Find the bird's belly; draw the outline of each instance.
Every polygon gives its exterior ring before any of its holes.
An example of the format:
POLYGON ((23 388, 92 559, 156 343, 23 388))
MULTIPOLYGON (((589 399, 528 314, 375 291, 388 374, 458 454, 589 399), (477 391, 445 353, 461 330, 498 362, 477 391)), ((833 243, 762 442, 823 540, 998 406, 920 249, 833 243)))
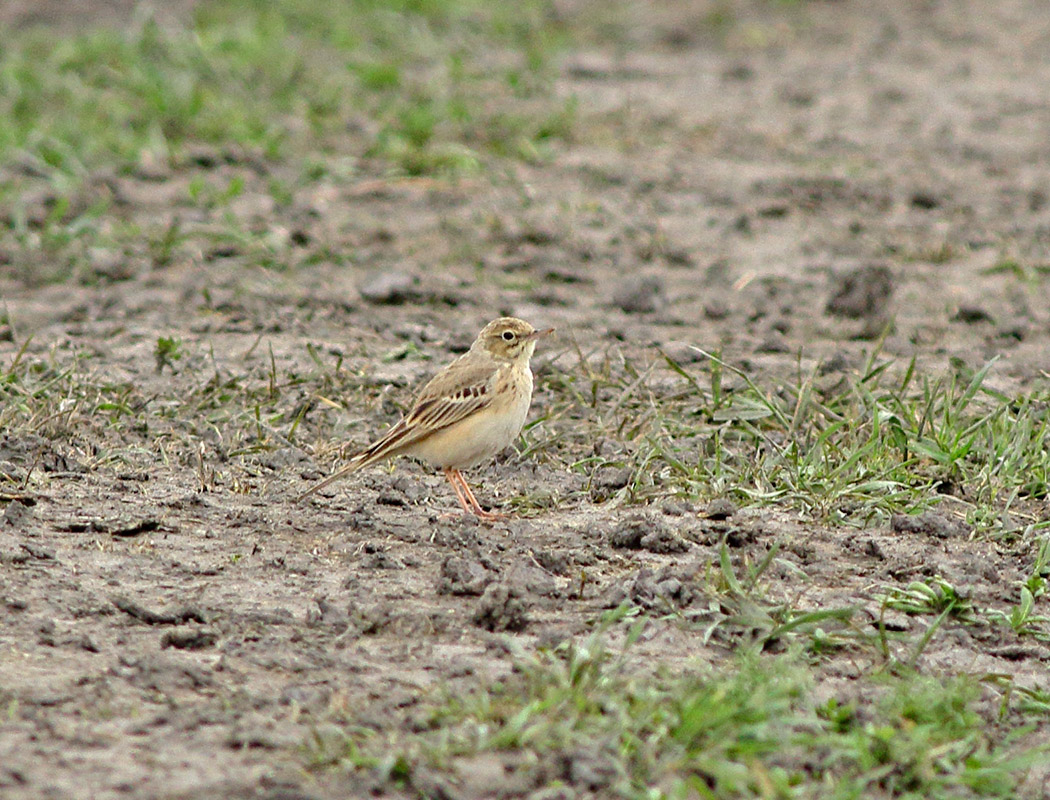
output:
POLYGON ((449 427, 435 432, 413 446, 407 453, 440 467, 449 467, 459 469, 470 467, 490 458, 513 442, 520 432, 526 418, 531 399, 531 379, 528 386, 521 386, 522 391, 511 393, 518 396, 506 403, 496 403, 449 427))

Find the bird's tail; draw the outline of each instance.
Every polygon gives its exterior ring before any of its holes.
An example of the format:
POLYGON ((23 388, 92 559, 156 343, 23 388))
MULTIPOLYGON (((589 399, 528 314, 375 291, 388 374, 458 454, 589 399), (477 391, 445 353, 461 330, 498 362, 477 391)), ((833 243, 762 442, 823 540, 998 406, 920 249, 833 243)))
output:
POLYGON ((402 452, 417 438, 412 436, 412 430, 402 418, 384 434, 381 438, 351 458, 348 464, 315 485, 299 496, 295 502, 299 502, 332 483, 362 468, 387 458, 397 455, 402 452))
POLYGON ((368 452, 367 451, 352 458, 348 464, 314 485, 296 498, 296 503, 300 502, 317 492, 342 478, 356 471, 366 465, 368 452))

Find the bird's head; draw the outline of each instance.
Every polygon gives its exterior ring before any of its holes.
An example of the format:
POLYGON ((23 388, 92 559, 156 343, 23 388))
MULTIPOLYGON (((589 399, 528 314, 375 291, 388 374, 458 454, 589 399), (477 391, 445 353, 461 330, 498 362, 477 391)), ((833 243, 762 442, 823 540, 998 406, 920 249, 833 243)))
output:
POLYGON ((538 330, 527 322, 513 317, 502 317, 491 322, 481 331, 471 349, 483 349, 495 358, 504 361, 513 361, 523 358, 527 361, 532 355, 538 340, 554 332, 553 328, 538 330))

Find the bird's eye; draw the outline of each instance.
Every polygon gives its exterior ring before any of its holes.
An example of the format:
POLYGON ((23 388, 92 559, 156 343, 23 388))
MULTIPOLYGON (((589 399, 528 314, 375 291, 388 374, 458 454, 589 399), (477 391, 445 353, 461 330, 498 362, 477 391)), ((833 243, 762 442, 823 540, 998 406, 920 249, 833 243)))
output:
POLYGON ((515 334, 511 331, 503 331, 502 337, 505 341, 509 342, 515 340, 515 334))

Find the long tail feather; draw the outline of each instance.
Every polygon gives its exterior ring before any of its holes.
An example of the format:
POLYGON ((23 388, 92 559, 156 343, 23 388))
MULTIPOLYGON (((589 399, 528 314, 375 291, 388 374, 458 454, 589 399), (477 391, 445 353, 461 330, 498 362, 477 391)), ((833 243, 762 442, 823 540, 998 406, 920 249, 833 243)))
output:
POLYGON ((314 485, 296 498, 295 502, 298 503, 317 492, 342 478, 360 469, 364 464, 364 459, 355 458, 351 462, 323 480, 314 485))
POLYGON ((385 435, 364 450, 353 456, 348 464, 310 488, 295 499, 297 503, 301 501, 338 480, 362 468, 397 454, 406 444, 405 439, 410 430, 402 419, 388 430, 385 435))

